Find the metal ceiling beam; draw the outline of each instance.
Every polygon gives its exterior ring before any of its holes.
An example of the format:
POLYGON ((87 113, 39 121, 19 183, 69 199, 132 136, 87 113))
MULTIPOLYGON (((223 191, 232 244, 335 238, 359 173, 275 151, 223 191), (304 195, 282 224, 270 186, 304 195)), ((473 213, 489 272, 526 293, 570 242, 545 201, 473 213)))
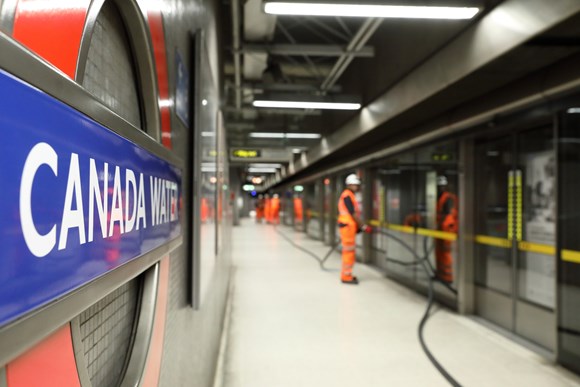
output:
POLYGON ((353 60, 355 56, 350 53, 356 52, 363 48, 366 43, 372 36, 381 23, 383 19, 370 18, 367 19, 347 46, 346 52, 342 54, 331 71, 321 85, 321 90, 326 91, 333 86, 353 60))
POLYGON ((508 0, 498 6, 477 23, 471 26, 461 35, 368 105, 332 135, 323 138, 320 144, 313 147, 306 156, 297 161, 293 166, 292 175, 337 151, 352 142, 371 132, 390 120, 430 98, 455 83, 479 70, 528 41, 580 12, 580 2, 576 0, 555 0, 548 2, 544 0, 508 0))
POLYGON ((252 53, 266 53, 272 55, 303 56, 336 57, 345 55, 349 55, 355 57, 362 57, 369 58, 374 56, 375 52, 374 47, 366 46, 350 51, 348 46, 333 45, 283 44, 244 44, 238 52, 243 54, 252 53))
POLYGON ((236 109, 240 109, 242 104, 241 75, 241 55, 239 52, 241 39, 240 38, 240 9, 239 0, 231 0, 232 22, 232 28, 234 66, 235 92, 235 105, 236 109))
MULTIPOLYGON (((319 91, 319 85, 314 83, 310 84, 297 84, 275 83, 243 83, 241 88, 245 89, 269 91, 284 92, 311 92, 313 93, 319 91)), ((334 85, 328 92, 338 93, 342 91, 342 87, 339 85, 334 85)))

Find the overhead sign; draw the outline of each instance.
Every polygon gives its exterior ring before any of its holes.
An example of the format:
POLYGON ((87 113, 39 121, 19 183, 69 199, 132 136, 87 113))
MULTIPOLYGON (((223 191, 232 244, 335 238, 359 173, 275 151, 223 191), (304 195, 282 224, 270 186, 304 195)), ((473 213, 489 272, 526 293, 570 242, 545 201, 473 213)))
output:
POLYGON ((454 157, 453 153, 433 153, 432 156, 432 160, 435 161, 451 161, 454 159, 453 155, 454 157))
POLYGON ((245 159, 252 158, 260 158, 261 156, 261 152, 260 150, 252 149, 233 149, 232 152, 232 157, 237 158, 241 158, 245 159))
POLYGON ((2 138, 0 145, 0 246, 0 326, 65 295, 75 289, 180 235, 181 170, 113 132, 63 103, 0 70, 0 134, 2 138))

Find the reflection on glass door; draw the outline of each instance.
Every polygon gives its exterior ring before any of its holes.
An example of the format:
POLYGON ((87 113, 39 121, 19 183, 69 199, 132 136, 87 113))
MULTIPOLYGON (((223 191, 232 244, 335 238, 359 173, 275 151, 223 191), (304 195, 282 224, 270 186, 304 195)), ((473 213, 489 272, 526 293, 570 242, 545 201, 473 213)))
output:
POLYGON ((553 349, 555 344, 555 203, 555 154, 553 144, 553 132, 551 128, 541 128, 481 142, 476 145, 476 192, 475 196, 476 232, 475 242, 476 260, 477 310, 480 315, 549 349, 553 349))
POLYGON ((476 249, 476 284, 494 290, 512 298, 512 257, 508 235, 508 176, 511 172, 512 162, 512 146, 510 137, 506 137, 478 145, 476 152, 477 156, 476 200, 476 249))

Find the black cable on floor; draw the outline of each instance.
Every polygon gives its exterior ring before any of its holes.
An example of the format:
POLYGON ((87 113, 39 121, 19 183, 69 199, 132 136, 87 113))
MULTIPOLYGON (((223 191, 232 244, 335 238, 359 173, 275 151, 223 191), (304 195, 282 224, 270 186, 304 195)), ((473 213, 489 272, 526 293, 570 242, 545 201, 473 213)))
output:
MULTIPOLYGON (((428 320, 431 315, 430 312, 434 302, 434 297, 433 282, 439 279, 435 275, 435 270, 428 259, 429 255, 432 250, 427 247, 427 237, 425 237, 423 245, 424 255, 422 258, 403 240, 385 231, 381 231, 381 234, 385 235, 398 242, 407 250, 412 254, 415 259, 414 261, 401 261, 389 258, 388 261, 406 265, 410 263, 414 263, 422 266, 429 280, 428 283, 428 302, 427 307, 418 327, 418 334, 420 343, 424 352, 431 362, 444 378, 454 387, 462 387, 447 371, 437 360, 429 350, 424 339, 424 328, 428 320)), ((449 284, 439 281, 445 285, 451 290, 457 293, 449 284)))
POLYGON ((336 270, 324 268, 324 264, 335 248, 338 246, 339 242, 335 243, 328 252, 325 257, 321 259, 316 255, 310 251, 301 246, 297 244, 282 232, 278 230, 278 229, 274 224, 274 229, 284 238, 296 248, 304 252, 315 259, 319 263, 321 270, 326 271, 334 271, 336 270))
MULTIPOLYGON (((435 274, 435 270, 429 261, 428 258, 434 247, 429 248, 427 242, 428 240, 426 236, 423 243, 424 256, 420 257, 405 241, 386 231, 380 231, 381 234, 391 238, 401 244, 401 246, 411 253, 414 258, 414 261, 402 261, 387 257, 387 261, 406 266, 420 265, 424 270, 428 279, 428 302, 427 307, 418 327, 418 335, 421 346, 427 357, 444 378, 454 387, 462 387, 437 360, 428 348, 424 339, 424 328, 431 314, 431 309, 434 303, 434 296, 433 283, 437 281, 444 285, 451 291, 457 294, 457 290, 451 287, 451 285, 438 279, 435 274)), ((295 247, 317 260, 322 270, 331 271, 323 267, 324 263, 340 242, 334 244, 322 260, 317 255, 297 244, 274 226, 276 231, 295 247)))

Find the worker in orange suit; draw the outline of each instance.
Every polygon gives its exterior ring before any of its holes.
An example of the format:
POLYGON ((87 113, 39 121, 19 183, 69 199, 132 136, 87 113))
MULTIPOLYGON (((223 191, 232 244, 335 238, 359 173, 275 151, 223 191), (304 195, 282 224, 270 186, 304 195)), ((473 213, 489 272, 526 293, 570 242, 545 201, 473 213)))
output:
POLYGON ((263 218, 264 218, 264 200, 263 195, 259 194, 258 199, 257 198, 255 207, 256 213, 256 221, 257 223, 261 223, 263 218))
POLYGON ((358 278, 352 274, 353 268, 356 258, 356 234, 361 231, 369 233, 372 229, 360 220, 360 207, 354 194, 360 189, 361 182, 356 174, 349 174, 345 181, 346 187, 340 196, 338 203, 338 221, 337 219, 342 246, 342 259, 341 282, 347 284, 358 284, 358 278))
POLYGON ((265 198, 264 215, 266 222, 267 223, 271 223, 271 200, 268 194, 266 194, 265 198))
MULTIPOLYGON (((458 229, 458 203, 457 196, 448 190, 448 182, 446 176, 440 176, 436 179, 439 190, 437 205, 437 228, 442 231, 452 233, 457 233, 458 229)), ((435 242, 436 270, 436 276, 441 280, 447 283, 453 283, 453 268, 452 245, 452 241, 437 238, 435 242)))
POLYGON ((302 224, 303 220, 303 211, 302 200, 299 196, 295 196, 293 200, 294 208, 295 223, 298 224, 302 224))
POLYGON ((204 223, 208 220, 209 214, 209 207, 208 203, 207 198, 203 197, 201 199, 201 222, 204 223))
POLYGON ((280 201, 279 196, 278 194, 274 194, 271 200, 270 207, 271 224, 278 225, 280 222, 279 214, 280 210, 280 201))

